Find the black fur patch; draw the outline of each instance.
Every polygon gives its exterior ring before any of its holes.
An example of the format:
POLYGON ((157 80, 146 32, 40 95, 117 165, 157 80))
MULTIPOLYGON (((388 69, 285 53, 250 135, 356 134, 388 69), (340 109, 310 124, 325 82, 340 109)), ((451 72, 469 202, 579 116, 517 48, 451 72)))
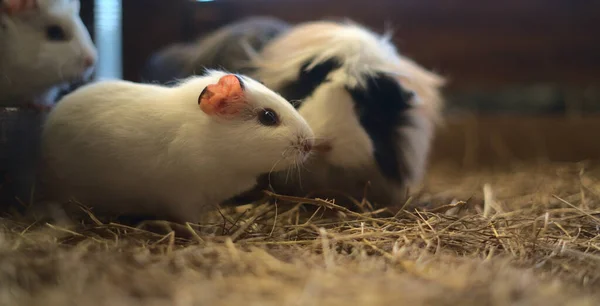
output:
POLYGON ((393 78, 384 74, 378 74, 369 78, 365 88, 346 88, 354 100, 356 112, 361 124, 371 139, 374 145, 374 154, 377 163, 384 176, 390 179, 400 181, 403 179, 403 175, 407 170, 407 166, 400 156, 397 131, 398 127, 411 124, 410 119, 401 115, 411 107, 409 103, 413 96, 412 92, 406 90, 393 78))
POLYGON ((325 61, 315 66, 310 70, 306 72, 306 68, 312 60, 307 61, 301 68, 297 79, 286 84, 279 90, 279 94, 286 99, 294 104, 296 108, 300 107, 303 100, 311 95, 317 87, 326 82, 326 79, 329 73, 342 66, 337 59, 333 58, 325 61))

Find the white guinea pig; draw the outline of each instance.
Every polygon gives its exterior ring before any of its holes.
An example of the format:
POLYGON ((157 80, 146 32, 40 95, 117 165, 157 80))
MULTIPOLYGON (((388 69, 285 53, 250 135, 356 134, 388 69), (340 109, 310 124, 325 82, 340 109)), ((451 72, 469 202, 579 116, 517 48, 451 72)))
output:
POLYGON ((0 13, 0 106, 22 106, 23 103, 36 102, 52 103, 53 97, 45 97, 50 94, 57 94, 56 86, 61 86, 90 77, 97 58, 97 53, 88 32, 79 16, 80 4, 78 0, 37 0, 35 8, 13 14, 0 13))
POLYGON ((424 69, 409 59, 399 54, 387 36, 381 36, 357 24, 322 21, 300 24, 274 39, 264 47, 254 62, 255 70, 251 75, 293 103, 314 131, 317 142, 316 146, 327 151, 317 155, 306 164, 299 175, 289 176, 283 173, 269 175, 269 181, 275 192, 287 194, 302 195, 310 194, 345 199, 344 194, 360 201, 365 193, 366 185, 370 182, 366 194, 369 200, 381 206, 403 205, 407 188, 420 182, 424 172, 435 125, 439 118, 442 104, 440 89, 444 83, 444 78, 424 69))
POLYGON ((311 153, 313 134, 306 122, 286 100, 251 78, 208 69, 205 75, 186 79, 174 87, 134 83, 126 81, 104 81, 82 87, 64 97, 50 113, 43 129, 42 140, 43 185, 52 195, 45 194, 46 200, 61 200, 71 197, 101 213, 150 215, 179 222, 198 222, 206 211, 228 198, 253 187, 259 174, 271 171, 280 171, 303 162, 311 153))

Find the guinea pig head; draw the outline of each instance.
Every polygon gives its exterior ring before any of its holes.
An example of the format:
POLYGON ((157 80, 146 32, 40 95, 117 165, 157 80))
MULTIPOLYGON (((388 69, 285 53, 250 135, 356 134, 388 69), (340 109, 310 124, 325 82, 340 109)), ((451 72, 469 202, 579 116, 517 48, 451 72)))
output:
POLYGON ((344 74, 340 67, 340 63, 335 59, 330 59, 313 65, 308 61, 300 68, 297 78, 282 85, 276 89, 297 107, 299 112, 308 122, 316 136, 316 152, 320 158, 327 160, 329 164, 344 167, 366 167, 372 164, 372 145, 369 136, 361 126, 360 122, 355 114, 356 109, 349 92, 345 89, 344 74))
POLYGON ((56 85, 85 80, 90 77, 97 60, 97 51, 86 28, 79 16, 80 4, 79 0, 36 0, 35 8, 15 14, 0 13, 0 35, 2 39, 0 51, 0 64, 3 76, 0 80, 0 90, 4 95, 17 96, 28 93, 42 91, 56 85))
POLYGON ((304 181, 312 180, 316 188, 340 188, 350 192, 360 188, 356 186, 368 181, 394 191, 383 191, 379 194, 397 193, 407 185, 418 183, 424 174, 433 135, 443 102, 440 92, 445 80, 398 53, 390 39, 391 35, 380 35, 352 22, 344 23, 318 21, 298 25, 269 43, 254 62, 257 69, 253 76, 265 82, 267 86, 291 101, 312 128, 316 139, 316 163, 307 165, 310 171, 304 174, 304 181))
POLYGON ((213 136, 222 148, 223 156, 228 163, 236 165, 240 170, 245 169, 258 172, 267 170, 278 171, 303 163, 311 154, 314 141, 314 135, 308 124, 291 105, 288 101, 251 78, 239 75, 213 72, 213 75, 218 75, 218 81, 205 87, 198 99, 200 109, 215 123, 210 129, 214 132, 213 136))

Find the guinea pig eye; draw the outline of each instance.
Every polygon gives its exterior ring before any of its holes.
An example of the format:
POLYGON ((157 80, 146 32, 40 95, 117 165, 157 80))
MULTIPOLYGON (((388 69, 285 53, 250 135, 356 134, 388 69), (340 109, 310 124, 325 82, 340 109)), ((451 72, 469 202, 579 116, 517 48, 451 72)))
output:
POLYGON ((53 41, 61 41, 66 40, 66 35, 62 27, 61 27, 57 25, 51 25, 46 27, 46 35, 48 40, 53 41))
POLYGON ((276 112, 271 109, 267 108, 260 111, 259 111, 258 115, 258 119, 261 124, 267 126, 274 126, 278 125, 280 121, 278 116, 276 112))

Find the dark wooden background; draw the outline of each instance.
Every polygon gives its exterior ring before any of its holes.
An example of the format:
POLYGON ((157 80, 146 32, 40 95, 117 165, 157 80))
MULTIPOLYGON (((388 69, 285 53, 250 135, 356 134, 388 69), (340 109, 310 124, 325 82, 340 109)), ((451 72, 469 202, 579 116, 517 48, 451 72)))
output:
POLYGON ((170 43, 188 40, 225 24, 250 15, 270 15, 294 22, 333 17, 348 17, 378 31, 383 31, 387 24, 395 29, 394 40, 400 51, 413 58, 426 67, 447 76, 451 81, 451 88, 492 88, 505 85, 543 82, 568 86, 600 85, 600 1, 586 0, 514 0, 492 1, 456 0, 218 0, 209 3, 185 0, 123 0, 123 47, 124 79, 138 80, 140 68, 151 53, 170 43))

